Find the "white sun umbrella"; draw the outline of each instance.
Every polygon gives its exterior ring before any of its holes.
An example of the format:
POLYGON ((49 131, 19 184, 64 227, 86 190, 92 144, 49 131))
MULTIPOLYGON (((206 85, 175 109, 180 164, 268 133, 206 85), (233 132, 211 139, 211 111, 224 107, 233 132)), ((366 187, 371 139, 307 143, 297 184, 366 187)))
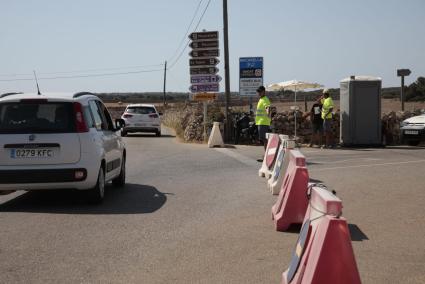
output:
MULTIPOLYGON (((294 101, 296 104, 297 98, 297 91, 300 91, 308 89, 316 89, 321 88, 324 86, 322 85, 317 83, 313 83, 295 80, 289 80, 291 81, 286 81, 269 85, 267 88, 268 91, 276 91, 289 90, 294 91, 295 95, 295 99, 294 101)), ((294 135, 296 139, 297 123, 297 115, 295 115, 295 126, 294 135)), ((295 105, 296 111, 297 109, 295 105)))

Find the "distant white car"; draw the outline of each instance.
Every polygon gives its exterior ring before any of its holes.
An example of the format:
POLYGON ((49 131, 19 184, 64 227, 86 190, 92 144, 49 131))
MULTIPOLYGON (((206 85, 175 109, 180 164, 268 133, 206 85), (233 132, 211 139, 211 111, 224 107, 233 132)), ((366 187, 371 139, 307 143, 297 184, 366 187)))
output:
POLYGON ((401 126, 400 131, 401 129, 402 141, 412 146, 416 146, 417 145, 423 140, 425 140, 425 114, 420 115, 412 117, 403 121, 400 126, 401 126))
POLYGON ((154 105, 148 104, 132 104, 127 106, 121 118, 124 120, 125 124, 124 128, 120 131, 122 136, 127 136, 128 133, 143 132, 151 132, 156 134, 156 136, 161 136, 161 123, 160 114, 157 110, 154 105))
POLYGON ((103 201, 105 183, 110 181, 117 186, 123 186, 125 182, 126 149, 121 137, 116 133, 125 123, 120 119, 113 122, 107 109, 99 98, 90 93, 83 92, 75 94, 30 94, 12 93, 0 95, 0 191, 50 189, 69 189, 88 190, 90 201, 99 202, 103 201))

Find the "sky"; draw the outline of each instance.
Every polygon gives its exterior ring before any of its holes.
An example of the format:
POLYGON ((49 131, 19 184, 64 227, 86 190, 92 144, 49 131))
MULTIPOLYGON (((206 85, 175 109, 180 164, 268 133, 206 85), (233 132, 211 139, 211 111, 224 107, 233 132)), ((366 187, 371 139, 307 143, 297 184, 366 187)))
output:
MULTIPOLYGON (((167 91, 188 92, 190 87, 189 64, 189 48, 183 50, 187 42, 186 30, 193 31, 209 0, 131 0, 112 1, 100 0, 76 0, 70 1, 50 0, 0 0, 0 93, 12 91, 34 92, 35 88, 32 72, 36 69, 41 90, 52 92, 92 91, 97 92, 163 92, 164 61, 168 60, 167 81, 167 91), (192 25, 188 28, 198 6, 198 11, 192 25), (103 75, 98 77, 83 77, 87 75, 103 75), (60 78, 70 76, 81 76, 77 78, 60 78), (117 75, 102 76, 113 73, 117 75)), ((338 87, 341 79, 354 75, 368 75, 382 77, 384 87, 400 86, 400 79, 396 75, 396 68, 409 68, 413 73, 405 80, 408 85, 419 76, 425 76, 425 1, 421 0, 350 0, 292 0, 229 0, 229 46, 231 91, 237 91, 239 87, 239 57, 264 56, 264 85, 294 79, 320 83, 329 88, 338 87)), ((224 76, 222 0, 211 0, 197 30, 220 31, 220 53, 219 75, 224 76)), ((220 91, 224 91, 224 82, 222 82, 220 91)))

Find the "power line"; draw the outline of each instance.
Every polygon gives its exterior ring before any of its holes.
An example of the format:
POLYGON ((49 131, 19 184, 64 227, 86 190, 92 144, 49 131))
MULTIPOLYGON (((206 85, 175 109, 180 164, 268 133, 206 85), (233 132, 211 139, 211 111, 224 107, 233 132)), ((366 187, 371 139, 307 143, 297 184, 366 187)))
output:
MULTIPOLYGON (((121 72, 109 73, 91 74, 81 75, 63 76, 47 77, 43 77, 37 78, 40 80, 46 80, 67 79, 80 78, 99 77, 114 76, 121 75, 136 74, 145 73, 149 73, 163 71, 163 69, 152 69, 150 70, 141 70, 135 71, 121 72)), ((4 82, 23 81, 30 81, 35 80, 32 78, 20 78, 16 79, 0 79, 0 82, 4 82)))
MULTIPOLYGON (((80 73, 91 72, 104 71, 123 70, 139 68, 156 67, 163 66, 162 62, 161 64, 143 65, 135 66, 119 67, 105 68, 91 69, 77 70, 67 71, 47 72, 38 72, 39 75, 48 75, 65 74, 80 73)), ((20 74, 0 74, 0 77, 9 77, 26 76, 30 76, 33 74, 31 73, 24 73, 20 74)))
MULTIPOLYGON (((189 45, 190 40, 188 40, 184 48, 179 55, 176 60, 172 63, 168 69, 168 70, 172 69, 175 65, 180 59, 184 52, 187 48, 189 45)), ((207 4, 204 9, 202 14, 198 21, 196 26, 195 26, 194 30, 195 32, 198 28, 208 8, 210 4, 211 0, 208 0, 207 4)))
POLYGON ((185 33, 182 38, 177 48, 174 53, 167 61, 172 61, 172 60, 178 53, 178 52, 182 46, 182 45, 187 37, 191 27, 197 15, 201 5, 203 1, 204 0, 200 0, 198 4, 191 20, 187 28, 185 33))

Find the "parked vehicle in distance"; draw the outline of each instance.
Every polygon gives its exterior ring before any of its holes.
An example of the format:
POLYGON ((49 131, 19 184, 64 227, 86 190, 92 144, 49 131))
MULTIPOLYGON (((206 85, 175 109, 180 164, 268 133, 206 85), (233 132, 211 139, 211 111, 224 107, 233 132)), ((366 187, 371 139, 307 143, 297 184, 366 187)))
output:
POLYGON ((0 191, 21 190, 56 189, 70 189, 87 190, 90 200, 94 202, 99 202, 103 201, 105 183, 111 181, 116 186, 124 186, 125 180, 126 147, 117 132, 125 123, 120 119, 113 122, 107 109, 99 98, 87 92, 73 94, 32 94, 12 93, 0 95, 0 191))
POLYGON ((154 105, 148 104, 129 104, 126 108, 121 118, 124 120, 125 124, 124 128, 121 131, 121 136, 127 136, 128 133, 142 132, 146 133, 147 132, 155 133, 157 136, 161 136, 161 121, 160 117, 161 113, 158 112, 154 105))
POLYGON ((402 137, 402 141, 412 146, 417 146, 420 142, 425 140, 425 113, 420 115, 412 117, 403 121, 400 126, 401 133, 402 137))

